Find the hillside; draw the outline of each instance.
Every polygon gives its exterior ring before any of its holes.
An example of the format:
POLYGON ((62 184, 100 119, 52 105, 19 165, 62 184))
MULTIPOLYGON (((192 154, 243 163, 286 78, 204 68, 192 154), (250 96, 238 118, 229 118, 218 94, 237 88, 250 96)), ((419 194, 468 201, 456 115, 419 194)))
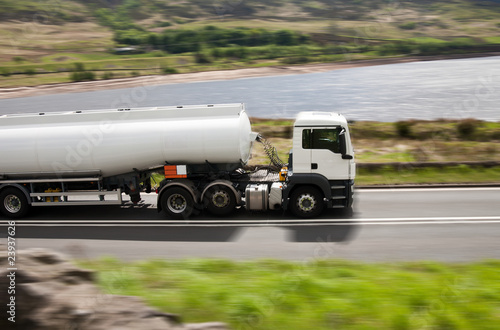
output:
POLYGON ((449 19, 464 20, 489 19, 494 17, 498 18, 498 0, 464 0, 440 1, 418 0, 395 1, 385 0, 307 0, 245 0, 218 0, 213 2, 202 0, 169 1, 159 0, 92 0, 88 1, 80 0, 58 1, 54 0, 42 1, 26 0, 28 1, 0 0, 1 19, 17 18, 23 16, 51 12, 55 19, 62 21, 78 21, 87 16, 93 16, 90 12, 100 9, 109 9, 131 17, 137 21, 149 19, 164 21, 175 20, 195 21, 218 18, 270 19, 292 21, 307 19, 326 19, 364 21, 369 21, 388 14, 398 20, 416 14, 425 21, 427 15, 446 15, 449 19))
MULTIPOLYGON (((23 1, 0 0, 0 22, 11 21, 34 21, 45 24, 62 24, 74 22, 96 22, 103 24, 102 16, 108 14, 120 15, 120 22, 132 22, 145 29, 150 30, 170 24, 174 26, 198 26, 217 22, 226 25, 233 21, 244 20, 247 24, 265 21, 272 25, 294 22, 310 22, 315 30, 314 21, 326 20, 348 34, 361 23, 368 25, 373 22, 421 33, 443 32, 450 28, 455 28, 456 35, 469 35, 466 31, 474 34, 483 29, 483 33, 488 34, 487 29, 500 22, 500 0, 465 0, 443 1, 414 0, 408 1, 370 0, 314 0, 310 1, 300 0, 274 0, 270 1, 260 0, 218 0, 213 2, 201 0, 167 1, 159 0, 76 0, 58 1, 54 0, 40 1, 27 0, 23 1)), ((294 29, 302 25, 288 24, 287 28, 294 29)), ((385 32, 379 31, 381 37, 385 32)))
POLYGON ((0 0, 0 87, 31 85, 69 81, 68 72, 78 68, 95 73, 74 76, 73 78, 94 79, 165 73, 188 72, 283 64, 321 63, 394 56, 447 54, 500 51, 500 1, 457 0, 453 1, 323 0, 245 0, 219 0, 215 1, 193 0, 175 1, 153 0, 68 0, 26 1, 0 0), (125 52, 116 52, 120 46, 125 52))
POLYGON ((500 21, 500 0, 471 0, 437 1, 420 0, 404 1, 374 0, 314 0, 310 1, 298 0, 246 0, 220 0, 209 2, 202 0, 169 1, 157 0, 104 0, 32 1, 0 0, 0 21, 1 25, 23 22, 36 24, 57 25, 62 28, 76 22, 92 22, 116 30, 123 30, 134 28, 157 32, 169 28, 189 28, 209 25, 283 28, 308 32, 337 34, 350 36, 378 38, 433 37, 437 38, 459 36, 483 37, 494 36, 498 33, 500 21))

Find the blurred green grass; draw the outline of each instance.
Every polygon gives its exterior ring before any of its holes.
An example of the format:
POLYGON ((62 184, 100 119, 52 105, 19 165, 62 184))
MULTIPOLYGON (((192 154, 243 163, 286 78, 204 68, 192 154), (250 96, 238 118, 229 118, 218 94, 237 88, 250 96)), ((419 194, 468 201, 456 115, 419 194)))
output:
POLYGON ((109 257, 97 260, 79 261, 80 266, 98 271, 99 286, 108 294, 141 296, 148 304, 167 312, 180 314, 185 322, 198 322, 219 321, 226 322, 236 329, 444 329, 497 329, 500 319, 500 261, 495 260, 464 264, 453 264, 433 262, 414 262, 387 264, 373 264, 334 260, 316 260, 305 263, 265 260, 242 262, 212 259, 164 260, 150 260, 141 262, 125 263, 109 257))
POLYGON ((473 167, 462 164, 455 166, 449 166, 442 168, 414 168, 410 165, 399 168, 395 168, 391 166, 384 166, 377 170, 357 169, 356 177, 355 181, 357 185, 381 185, 404 184, 421 184, 444 183, 500 183, 500 167, 485 168, 479 167, 473 167))

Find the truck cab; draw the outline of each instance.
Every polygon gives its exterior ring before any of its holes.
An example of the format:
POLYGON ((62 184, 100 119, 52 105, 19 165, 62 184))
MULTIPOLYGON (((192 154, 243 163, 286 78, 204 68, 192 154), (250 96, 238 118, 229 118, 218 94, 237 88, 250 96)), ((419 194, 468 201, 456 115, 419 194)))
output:
POLYGON ((293 132, 293 148, 290 154, 288 173, 284 195, 284 207, 290 209, 296 216, 309 218, 317 216, 322 212, 324 207, 342 209, 347 213, 352 212, 352 199, 355 171, 354 152, 351 142, 348 125, 345 117, 340 114, 328 112, 301 112, 295 122, 293 132))

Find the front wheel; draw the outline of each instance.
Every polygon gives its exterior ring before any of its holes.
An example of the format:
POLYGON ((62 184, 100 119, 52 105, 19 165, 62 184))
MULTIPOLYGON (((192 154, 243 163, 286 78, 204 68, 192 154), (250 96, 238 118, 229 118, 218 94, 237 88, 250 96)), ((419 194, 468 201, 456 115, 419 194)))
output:
POLYGON ((173 187, 168 189, 162 194, 160 202, 161 202, 162 208, 166 215, 174 219, 188 219, 192 213, 194 209, 194 202, 193 198, 189 192, 185 189, 178 187, 173 187))
POLYGON ((20 190, 16 188, 7 188, 2 190, 0 194, 0 212, 5 216, 11 218, 21 218, 25 216, 28 212, 30 208, 28 201, 24 193, 20 190))
POLYGON ((323 196, 321 192, 316 188, 312 187, 300 187, 292 192, 290 199, 290 209, 293 214, 298 217, 305 218, 311 218, 319 216, 323 212, 324 206, 323 196))

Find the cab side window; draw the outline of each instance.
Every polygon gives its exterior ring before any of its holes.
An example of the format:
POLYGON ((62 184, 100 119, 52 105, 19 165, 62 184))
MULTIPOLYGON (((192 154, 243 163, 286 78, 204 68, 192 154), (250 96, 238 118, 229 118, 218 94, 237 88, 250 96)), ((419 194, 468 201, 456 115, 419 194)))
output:
POLYGON ((302 133, 302 149, 324 149, 329 150, 335 153, 340 153, 340 142, 339 137, 340 129, 335 128, 327 129, 304 129, 302 133))

